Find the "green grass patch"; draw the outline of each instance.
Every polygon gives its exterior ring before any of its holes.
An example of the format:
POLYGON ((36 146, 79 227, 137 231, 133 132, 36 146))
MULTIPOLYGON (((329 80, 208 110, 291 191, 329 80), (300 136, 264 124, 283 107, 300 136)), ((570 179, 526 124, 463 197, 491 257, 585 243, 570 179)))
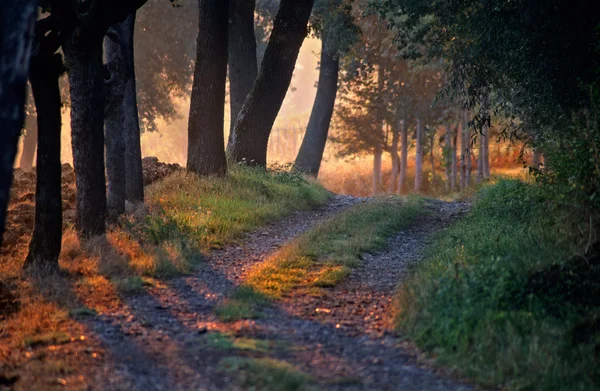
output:
POLYGON ((277 251, 271 258, 249 273, 246 285, 271 298, 278 298, 296 288, 332 287, 344 279, 360 262, 362 254, 383 248, 388 238, 398 231, 410 225, 419 213, 423 213, 420 199, 416 198, 403 199, 398 197, 386 197, 355 206, 337 215, 300 236, 297 240, 277 251))
POLYGON ((259 353, 267 353, 276 349, 283 350, 287 348, 287 345, 282 342, 272 340, 238 337, 226 333, 212 332, 207 334, 200 340, 209 347, 220 350, 235 350, 259 353))
POLYGON ((261 358, 259 359, 251 358, 228 357, 221 361, 221 367, 226 371, 234 375, 236 379, 242 387, 246 387, 253 389, 268 391, 299 391, 311 389, 312 378, 308 375, 287 362, 268 358, 261 358))
POLYGON ((597 358, 600 347, 600 288, 600 254, 586 258, 574 256, 580 244, 575 233, 568 229, 564 215, 551 204, 538 186, 514 180, 499 180, 498 183, 479 189, 473 209, 467 217, 439 235, 428 251, 425 261, 417 265, 412 275, 403 286, 398 299, 398 327, 423 348, 434 353, 442 364, 449 365, 486 385, 502 385, 509 389, 564 390, 584 390, 597 388, 600 383, 600 366, 597 358))
POLYGON ((95 316, 98 314, 95 310, 85 307, 78 307, 80 308, 75 308, 69 311, 69 316, 75 319, 82 319, 95 316))
POLYGON ((242 319, 256 319, 262 317, 262 309, 268 301, 267 297, 261 293, 248 286, 243 286, 238 288, 231 297, 225 300, 216 307, 215 312, 218 317, 221 321, 230 322, 242 319))
MULTIPOLYGON (((125 232, 115 239, 118 248, 124 248, 130 255, 130 267, 136 275, 165 278, 188 273, 201 261, 205 252, 234 242, 245 233, 274 220, 284 217, 293 211, 313 208, 327 203, 330 193, 317 182, 279 167, 267 170, 236 165, 232 165, 227 176, 222 178, 202 178, 188 172, 177 172, 147 188, 146 195, 149 213, 142 208, 131 214, 124 224, 125 232)), ((118 260, 119 266, 124 261, 118 260)))

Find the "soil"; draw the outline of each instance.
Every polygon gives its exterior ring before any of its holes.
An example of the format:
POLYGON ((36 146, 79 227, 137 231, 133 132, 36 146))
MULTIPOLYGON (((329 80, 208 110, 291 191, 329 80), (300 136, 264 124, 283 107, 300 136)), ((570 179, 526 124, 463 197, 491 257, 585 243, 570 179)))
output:
POLYGON ((417 351, 392 330, 393 295, 412 264, 422 259, 422 252, 433 236, 469 209, 467 204, 427 200, 426 205, 433 213, 418 219, 409 227, 391 239, 386 249, 375 254, 365 254, 361 264, 345 282, 317 297, 307 292, 296 292, 267 308, 262 318, 228 323, 220 322, 214 314, 214 307, 241 283, 246 270, 266 259, 273 251, 320 222, 352 205, 369 200, 347 196, 335 196, 329 205, 318 210, 296 212, 289 217, 251 234, 238 243, 212 252, 195 274, 147 286, 147 294, 123 298, 116 304, 83 321, 85 342, 69 361, 74 366, 78 359, 80 363, 75 372, 80 380, 72 384, 59 382, 55 387, 100 390, 229 390, 246 389, 236 381, 235 374, 222 370, 221 359, 229 357, 268 357, 287 362, 315 378, 314 388, 332 390, 466 390, 474 388, 449 373, 435 368, 429 362, 421 359, 417 351), (267 341, 272 348, 267 352, 255 349, 232 351, 209 342, 224 334, 239 338, 267 341))

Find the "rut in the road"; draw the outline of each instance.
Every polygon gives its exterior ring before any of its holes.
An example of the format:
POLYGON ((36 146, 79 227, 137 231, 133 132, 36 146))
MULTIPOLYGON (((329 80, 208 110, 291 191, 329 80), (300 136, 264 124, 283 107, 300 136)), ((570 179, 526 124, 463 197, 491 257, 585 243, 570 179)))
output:
POLYGON ((269 352, 270 357, 291 363, 315 378, 318 386, 326 389, 377 390, 413 389, 418 390, 456 390, 469 388, 429 369, 420 367, 410 353, 404 350, 390 333, 386 317, 390 312, 390 301, 409 264, 419 260, 421 251, 433 233, 443 228, 465 209, 465 205, 456 203, 428 202, 426 207, 434 210, 431 216, 414 222, 411 227, 395 236, 383 252, 365 255, 361 266, 355 270, 348 280, 319 299, 304 295, 295 295, 268 308, 263 318, 255 321, 242 321, 229 324, 219 322, 213 312, 214 306, 242 282, 244 272, 250 267, 266 259, 274 250, 310 228, 353 204, 364 200, 349 197, 337 196, 328 207, 317 211, 297 212, 289 218, 249 235, 245 242, 213 253, 196 275, 173 280, 163 285, 150 288, 149 294, 129 299, 123 308, 103 316, 90 324, 106 346, 107 355, 101 365, 89 369, 97 389, 166 389, 173 390, 206 389, 210 390, 237 389, 236 383, 221 370, 218 362, 232 353, 204 344, 206 335, 231 334, 236 336, 282 342, 287 348, 269 352), (317 312, 316 307, 328 310, 317 312))

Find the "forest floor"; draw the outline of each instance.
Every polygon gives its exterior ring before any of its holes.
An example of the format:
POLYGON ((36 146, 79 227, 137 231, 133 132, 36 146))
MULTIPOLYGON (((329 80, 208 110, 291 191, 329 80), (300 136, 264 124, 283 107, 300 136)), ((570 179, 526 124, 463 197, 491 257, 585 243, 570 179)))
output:
POLYGON ((41 351, 33 342, 31 353, 47 366, 55 361, 57 367, 30 375, 27 366, 11 376, 3 375, 0 389, 13 381, 16 388, 31 389, 155 390, 228 389, 298 390, 307 389, 350 390, 466 390, 474 388, 452 374, 438 368, 418 353, 417 349, 394 332, 394 312, 392 303, 398 287, 411 265, 419 261, 433 234, 443 229, 467 211, 468 203, 426 200, 423 207, 430 212, 422 214, 390 239, 383 250, 363 255, 361 264, 341 283, 316 296, 308 290, 297 290, 266 306, 258 318, 225 322, 216 315, 215 308, 243 283, 249 270, 264 262, 274 252, 311 228, 356 204, 371 202, 367 199, 336 195, 327 206, 311 211, 299 211, 277 222, 249 234, 240 242, 212 252, 191 275, 146 284, 144 293, 115 299, 112 292, 106 294, 107 305, 97 313, 82 312, 76 329, 68 331, 72 338, 52 338, 52 345, 41 351))

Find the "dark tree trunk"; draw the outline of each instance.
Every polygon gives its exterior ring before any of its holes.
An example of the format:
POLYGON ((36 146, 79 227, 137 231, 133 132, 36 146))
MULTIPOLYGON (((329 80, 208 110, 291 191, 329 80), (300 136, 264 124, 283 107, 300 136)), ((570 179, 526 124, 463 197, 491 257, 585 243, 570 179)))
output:
POLYGON ((38 132, 37 121, 37 117, 32 115, 28 115, 25 120, 25 124, 26 132, 23 137, 21 155, 19 164, 19 168, 26 170, 32 169, 35 156, 37 146, 38 132))
POLYGON ((436 185, 436 175, 434 146, 435 144, 435 132, 433 129, 431 134, 429 142, 430 146, 430 161, 432 173, 432 184, 436 185))
POLYGON ((451 156, 451 190, 452 192, 456 191, 457 177, 457 144, 458 126, 452 130, 451 156))
POLYGON ((122 23, 124 55, 126 60, 125 78, 124 111, 124 137, 126 154, 125 159, 126 195, 126 200, 133 203, 144 202, 144 196, 141 143, 140 138, 140 131, 137 100, 134 54, 134 34, 136 13, 133 13, 122 23))
POLYGON ((446 131, 444 139, 445 141, 445 168, 446 180, 445 187, 447 192, 451 192, 452 173, 452 169, 451 165, 452 163, 451 154, 452 144, 451 125, 447 124, 446 127, 446 131))
POLYGON ((282 0, 275 20, 273 29, 261 66, 258 76, 240 112, 235 128, 236 138, 231 151, 232 156, 237 162, 246 161, 252 165, 266 166, 268 140, 272 127, 283 102, 291 80, 299 51, 307 32, 307 25, 311 12, 314 0, 282 0))
POLYGON ((232 147, 235 138, 235 133, 234 129, 240 111, 249 92, 257 76, 258 71, 254 25, 255 0, 230 0, 229 41, 229 73, 230 95, 230 112, 231 116, 229 140, 227 146, 228 152, 232 147))
POLYGON ((109 29, 105 43, 106 68, 105 93, 106 104, 105 111, 105 120, 106 171, 108 180, 107 199, 107 207, 109 220, 114 220, 125 211, 126 187, 126 178, 125 167, 126 149, 124 135, 125 118, 124 107, 126 58, 124 57, 122 28, 118 24, 109 29))
POLYGON ((393 129, 391 150, 390 152, 392 164, 391 176, 388 189, 390 193, 394 193, 396 191, 396 187, 398 178, 399 168, 399 163, 398 149, 400 133, 400 121, 397 121, 397 128, 393 129))
POLYGON ((422 125, 420 119, 416 119, 416 130, 415 134, 416 142, 415 147, 416 151, 415 164, 415 177, 414 188, 415 192, 420 192, 422 188, 422 174, 423 150, 422 141, 423 143, 422 125))
POLYGON ((316 177, 319 171, 328 135, 330 124, 334 109, 338 86, 339 64, 339 59, 337 55, 333 55, 328 48, 332 43, 328 41, 327 36, 323 39, 322 46, 318 87, 314 103, 306 132, 294 165, 295 170, 309 174, 316 177))
POLYGON ((64 71, 61 56, 57 54, 50 57, 45 56, 41 57, 34 56, 31 63, 30 78, 37 112, 38 130, 38 149, 36 167, 37 176, 36 191, 35 224, 33 233, 24 267, 43 266, 52 269, 58 269, 58 259, 61 251, 62 229, 61 166, 61 100, 59 82, 59 77, 64 71))
POLYGON ((5 0, 0 7, 0 66, 0 123, 2 127, 0 134, 0 246, 4 231, 6 215, 12 181, 13 167, 17 150, 18 142, 24 120, 24 107, 26 95, 26 85, 29 63, 29 59, 32 48, 34 24, 37 8, 37 0, 5 0))
POLYGON ((407 166, 408 156, 408 136, 407 125, 405 120, 401 120, 400 125, 400 132, 401 156, 400 167, 399 184, 398 189, 400 193, 403 193, 406 189, 407 166))
POLYGON ((199 175, 226 175, 227 165, 224 147, 223 121, 228 55, 228 31, 229 5, 227 1, 217 0, 199 0, 199 12, 200 18, 197 45, 197 59, 195 68, 191 100, 188 133, 188 150, 187 169, 199 175))
POLYGON ((67 63, 70 86, 72 143, 74 166, 76 177, 77 194, 76 203, 76 227, 81 237, 86 238, 105 234, 106 206, 106 187, 104 165, 104 85, 102 55, 102 42, 105 32, 89 31, 77 31, 62 45, 67 63))

